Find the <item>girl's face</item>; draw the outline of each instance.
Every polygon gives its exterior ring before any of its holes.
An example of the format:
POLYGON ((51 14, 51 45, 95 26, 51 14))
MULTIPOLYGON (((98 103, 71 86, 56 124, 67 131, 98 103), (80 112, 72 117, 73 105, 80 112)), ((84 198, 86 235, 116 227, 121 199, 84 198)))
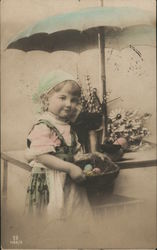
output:
POLYGON ((80 99, 77 95, 73 93, 73 87, 75 87, 75 84, 70 82, 63 85, 63 86, 60 90, 56 92, 52 92, 52 94, 49 94, 48 99, 49 105, 48 107, 48 111, 53 113, 54 114, 61 120, 69 120, 72 115, 76 112, 80 99))

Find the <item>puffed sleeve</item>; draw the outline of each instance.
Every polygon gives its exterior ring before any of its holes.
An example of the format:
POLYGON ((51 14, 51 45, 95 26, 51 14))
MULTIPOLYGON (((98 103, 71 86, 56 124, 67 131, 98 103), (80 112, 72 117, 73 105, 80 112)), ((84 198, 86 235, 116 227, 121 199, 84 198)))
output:
POLYGON ((27 150, 27 154, 29 154, 33 156, 35 156, 43 154, 52 152, 56 152, 55 147, 60 146, 61 142, 55 132, 46 125, 42 123, 40 124, 35 125, 28 136, 27 140, 29 141, 29 147, 27 150))

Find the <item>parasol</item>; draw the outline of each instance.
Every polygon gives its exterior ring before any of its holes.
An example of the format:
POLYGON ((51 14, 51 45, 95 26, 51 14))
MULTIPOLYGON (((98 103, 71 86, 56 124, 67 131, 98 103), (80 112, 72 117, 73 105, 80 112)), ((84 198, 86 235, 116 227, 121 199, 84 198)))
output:
MULTIPOLYGON (((50 52, 61 50, 73 51, 79 53, 92 48, 98 47, 100 52, 101 65, 100 66, 102 89, 102 97, 106 96, 105 58, 105 48, 111 48, 120 50, 129 46, 144 45, 155 46, 156 42, 155 23, 155 19, 151 12, 132 7, 95 7, 81 10, 75 12, 67 13, 49 17, 36 23, 18 35, 9 42, 7 49, 17 49, 25 51, 25 52, 33 50, 40 50, 50 52)), ((102 142, 107 134, 107 106, 104 100, 102 104, 103 110, 103 118, 102 120, 103 134, 102 142)))

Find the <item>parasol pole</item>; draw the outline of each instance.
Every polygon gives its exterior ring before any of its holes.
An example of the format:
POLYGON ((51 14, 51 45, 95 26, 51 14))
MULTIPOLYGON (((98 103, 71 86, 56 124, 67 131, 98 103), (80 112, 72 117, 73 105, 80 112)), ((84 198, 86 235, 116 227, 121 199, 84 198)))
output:
MULTIPOLYGON (((107 112, 106 95, 106 82, 105 65, 105 36, 104 27, 100 27, 99 29, 98 36, 98 45, 99 49, 100 63, 100 80, 102 88, 102 134, 101 143, 103 144, 107 136, 107 112)), ((103 7, 103 0, 100 0, 101 7, 103 7)))

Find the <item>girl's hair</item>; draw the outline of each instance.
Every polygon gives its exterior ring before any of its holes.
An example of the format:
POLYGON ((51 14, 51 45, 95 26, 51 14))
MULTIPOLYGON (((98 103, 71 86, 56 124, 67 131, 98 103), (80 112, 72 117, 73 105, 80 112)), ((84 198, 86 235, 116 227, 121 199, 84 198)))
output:
POLYGON ((81 97, 81 89, 79 85, 78 86, 77 82, 71 80, 67 80, 58 84, 52 89, 49 92, 42 95, 41 94, 40 100, 41 98, 41 110, 44 112, 48 110, 48 97, 54 93, 57 92, 59 92, 66 84, 71 85, 71 91, 72 95, 79 97, 81 97))

